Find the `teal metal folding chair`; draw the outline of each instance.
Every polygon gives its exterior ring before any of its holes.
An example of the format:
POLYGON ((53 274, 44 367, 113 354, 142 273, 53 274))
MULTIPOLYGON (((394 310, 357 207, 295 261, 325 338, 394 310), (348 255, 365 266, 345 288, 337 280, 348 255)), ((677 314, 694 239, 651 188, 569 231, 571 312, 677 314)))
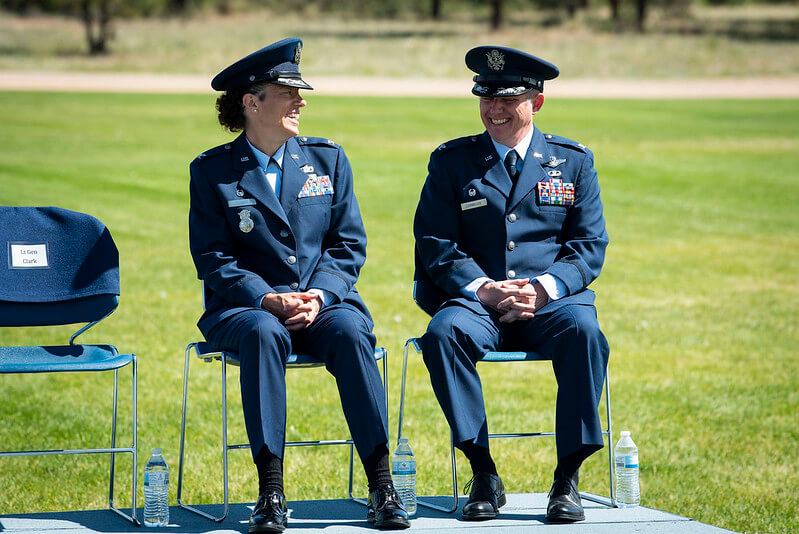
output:
MULTIPOLYGON (((607 428, 602 431, 602 435, 608 438, 609 496, 609 500, 589 494, 581 493, 581 498, 611 507, 616 507, 614 484, 614 466, 611 441, 612 431, 609 377, 606 373, 605 391, 607 428)), ((458 507, 458 487, 457 470, 454 439, 450 431, 451 472, 452 478, 452 501, 449 507, 443 506, 417 499, 417 504, 433 509, 449 513, 455 512, 458 507)), ((487 352, 478 363, 503 362, 541 361, 548 361, 545 357, 535 352, 487 352)), ((411 345, 417 353, 422 353, 420 338, 411 338, 406 341, 404 348, 400 405, 398 429, 398 440, 403 437, 404 398, 405 394, 408 349, 411 345)), ((555 437, 555 433, 550 431, 541 432, 518 432, 489 434, 489 439, 500 438, 514 438, 555 437)))
MULTIPOLYGON (((249 444, 228 444, 227 427, 227 365, 239 366, 239 357, 235 352, 214 350, 207 342, 192 342, 186 347, 185 356, 183 399, 177 495, 178 506, 213 521, 220 522, 227 517, 229 510, 228 483, 228 450, 249 449, 249 444), (223 489, 223 512, 221 516, 214 516, 182 501, 187 409, 189 365, 192 351, 200 359, 205 362, 222 361, 222 441, 223 489)), ((349 463, 348 498, 366 506, 366 501, 353 495, 354 460, 355 450, 353 439, 331 439, 327 440, 310 440, 286 442, 285 447, 349 445, 349 463)), ((291 354, 287 361, 287 369, 297 369, 325 366, 322 361, 310 355, 291 354)), ((384 392, 386 399, 386 413, 389 413, 388 404, 387 350, 378 346, 375 351, 375 359, 382 362, 384 392)))
MULTIPOLYGON (((39 455, 110 454, 109 509, 139 526, 136 509, 136 449, 137 445, 136 358, 135 354, 121 354, 113 345, 75 344, 77 337, 112 313, 118 305, 119 287, 119 271, 118 252, 109 232, 101 222, 88 215, 54 207, 41 208, 0 206, 0 241, 7 255, 7 261, 0 262, 0 327, 31 327, 88 323, 71 336, 67 345, 47 346, 0 346, 0 375, 64 372, 114 372, 113 407, 110 447, 64 449, 1 451, 0 457, 14 457, 39 455), (118 383, 118 370, 130 364, 132 372, 132 444, 128 447, 116 447, 118 383), (130 453, 132 457, 132 497, 130 515, 114 506, 115 455, 119 453, 130 453)), ((3 421, 8 425, 27 423, 24 421, 3 421)))

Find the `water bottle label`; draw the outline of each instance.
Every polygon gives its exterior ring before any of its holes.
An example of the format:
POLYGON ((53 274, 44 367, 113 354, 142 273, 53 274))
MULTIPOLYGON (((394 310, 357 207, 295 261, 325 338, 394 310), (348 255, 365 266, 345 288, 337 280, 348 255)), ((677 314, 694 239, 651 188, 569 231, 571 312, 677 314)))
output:
POLYGON ((634 455, 625 455, 624 458, 624 467, 627 468, 638 468, 638 455, 636 454, 634 455))
POLYGON ((163 486, 168 485, 168 472, 164 471, 158 471, 154 472, 145 472, 144 483, 145 486, 163 486))
POLYGON ((392 474, 397 475, 416 475, 416 469, 415 462, 405 461, 396 461, 392 463, 392 474))

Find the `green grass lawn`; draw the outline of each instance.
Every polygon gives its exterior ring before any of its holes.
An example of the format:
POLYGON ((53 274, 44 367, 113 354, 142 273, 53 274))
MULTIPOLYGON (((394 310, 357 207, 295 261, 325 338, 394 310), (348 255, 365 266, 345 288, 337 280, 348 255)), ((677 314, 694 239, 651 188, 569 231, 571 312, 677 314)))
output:
MULTIPOLYGON (((630 429, 640 449, 642 504, 736 530, 781 532, 799 528, 799 473, 797 313, 799 309, 799 101, 600 101, 552 99, 536 119, 540 129, 580 140, 595 151, 611 243, 603 274, 595 284, 600 321, 610 342, 615 430, 630 429)), ((194 324, 201 310, 200 290, 187 247, 188 163, 200 152, 229 138, 215 123, 212 96, 172 96, 0 93, 0 204, 55 205, 91 213, 107 223, 121 251, 122 296, 119 311, 83 337, 84 342, 110 342, 139 356, 139 479, 150 448, 161 447, 173 471, 171 503, 175 500, 184 345, 200 337, 194 324)), ((411 303, 411 223, 430 151, 442 141, 481 130, 475 100, 327 98, 311 96, 303 117, 302 133, 330 137, 348 150, 369 238, 368 259, 358 286, 375 317, 378 342, 390 349, 391 439, 396 433, 402 343, 425 330, 427 318, 411 303)), ((0 376, 0 442, 4 449, 40 448, 107 444, 111 375, 0 376)), ((0 461, 0 513, 102 508, 108 458, 83 457, 5 458, 0 461)), ((534 429, 553 425, 555 382, 548 364, 497 364, 483 368, 492 431, 502 431, 523 418, 534 429)), ((187 501, 220 502, 218 445, 220 409, 219 365, 193 362, 187 501)), ((418 490, 421 494, 446 493, 448 433, 419 357, 411 360, 405 431, 418 458, 418 490)), ((347 434, 333 382, 323 370, 289 372, 289 439, 347 434)), ((286 483, 289 499, 344 497, 347 454, 341 449, 318 451, 292 449, 287 452, 286 483)), ((497 442, 494 446, 498 466, 509 492, 547 492, 554 464, 554 440, 497 442)), ((248 452, 231 452, 231 500, 252 502, 256 496, 256 477, 248 452)), ((70 328, 0 330, 0 344, 65 343, 70 328)), ((604 450, 588 462, 581 477, 581 489, 608 494, 604 450)), ((233 436, 245 439, 234 371, 229 412, 233 436)), ((129 374, 122 373, 122 437, 129 440, 129 374)), ((120 503, 129 503, 129 483, 119 476, 120 503)), ((363 493, 366 477, 358 470, 356 483, 363 493)))

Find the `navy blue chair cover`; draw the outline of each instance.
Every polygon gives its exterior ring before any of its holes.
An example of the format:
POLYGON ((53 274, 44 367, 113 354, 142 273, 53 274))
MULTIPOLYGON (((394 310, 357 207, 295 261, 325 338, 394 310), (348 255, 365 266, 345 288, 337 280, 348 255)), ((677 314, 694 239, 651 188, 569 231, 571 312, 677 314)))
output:
POLYGON ((103 223, 89 215, 55 207, 20 207, 0 206, 0 243, 7 260, 0 263, 0 327, 27 327, 89 323, 73 334, 66 346, 0 346, 0 374, 91 371, 115 371, 111 448, 31 451, 0 451, 0 457, 61 454, 106 453, 112 455, 109 485, 109 508, 138 525, 136 513, 136 359, 134 354, 120 354, 116 347, 106 344, 81 345, 75 343, 76 337, 109 315, 117 308, 119 296, 119 254, 110 233, 103 223), (118 370, 132 363, 133 441, 131 447, 116 447, 116 429, 118 370), (133 458, 131 515, 113 507, 114 457, 120 452, 131 453, 133 458))

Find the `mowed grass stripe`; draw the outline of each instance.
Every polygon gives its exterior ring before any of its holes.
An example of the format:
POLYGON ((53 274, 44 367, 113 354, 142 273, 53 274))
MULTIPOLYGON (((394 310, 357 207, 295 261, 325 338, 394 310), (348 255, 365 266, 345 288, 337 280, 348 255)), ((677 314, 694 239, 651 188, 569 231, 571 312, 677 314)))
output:
MULTIPOLYGON (((551 99, 535 120, 541 129, 579 140, 594 150, 611 241, 603 274, 595 283, 600 321, 610 342, 615 430, 631 429, 641 452, 643 504, 736 530, 779 531, 799 528, 795 459, 799 450, 795 416, 799 410, 796 264, 799 260, 799 103, 795 101, 575 101, 551 99)), ((140 364, 139 403, 140 469, 152 447, 161 447, 174 473, 177 465, 184 345, 200 336, 194 325, 201 308, 200 289, 187 247, 188 163, 201 151, 232 138, 215 124, 212 96, 0 93, 0 204, 56 205, 93 214, 108 224, 120 248, 122 285, 121 308, 106 322, 85 335, 85 342, 113 342, 122 350, 138 353, 140 364)), ((369 237, 368 256, 358 287, 375 317, 378 340, 390 350, 391 432, 395 439, 403 340, 423 332, 428 318, 412 304, 412 219, 430 152, 445 140, 482 131, 474 99, 319 98, 311 93, 302 120, 302 134, 328 137, 345 147, 355 172, 357 192, 369 237)), ((0 441, 8 449, 55 446, 56 438, 70 446, 107 443, 111 377, 68 376, 0 376, 0 441)), ((4 459, 0 464, 5 497, 0 513, 104 507, 107 458, 4 459)), ((549 364, 495 364, 482 368, 492 432, 518 428, 520 420, 534 430, 553 425, 554 381, 549 364)), ((219 503, 219 366, 193 362, 188 500, 219 503)), ((418 492, 426 494, 447 492, 447 426, 435 402, 422 361, 415 355, 409 365, 405 430, 418 457, 418 492)), ((324 370, 290 372, 288 439, 347 434, 335 386, 324 370)), ((288 450, 285 477, 289 499, 343 497, 346 480, 346 451, 288 450)), ((495 443, 496 460, 509 491, 548 491, 556 454, 552 440, 495 443)), ((257 480, 248 452, 231 453, 231 500, 253 501, 257 480)), ((0 329, 0 344, 62 343, 72 330, 60 327, 41 329, 0 329)), ((581 489, 607 494, 605 451, 590 459, 581 476, 581 489)), ((229 380, 231 435, 245 440, 235 370, 229 380)), ((128 438, 129 376, 122 373, 122 443, 128 438)), ((128 484, 122 475, 117 482, 123 504, 128 484)), ((365 488, 365 477, 357 470, 357 487, 365 488)))

